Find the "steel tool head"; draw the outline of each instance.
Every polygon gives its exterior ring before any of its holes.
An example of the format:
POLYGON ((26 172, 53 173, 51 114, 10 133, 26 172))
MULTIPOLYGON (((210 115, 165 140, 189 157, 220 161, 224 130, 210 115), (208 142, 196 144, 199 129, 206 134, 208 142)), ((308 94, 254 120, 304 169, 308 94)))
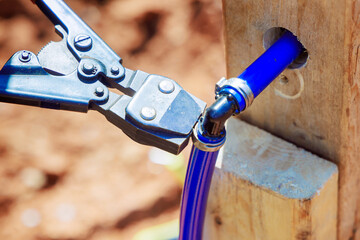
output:
POLYGON ((186 145, 192 133, 194 126, 199 119, 205 107, 205 103, 187 92, 179 84, 168 78, 157 75, 153 75, 140 71, 134 71, 123 67, 121 58, 87 25, 61 0, 36 0, 35 2, 44 13, 54 24, 58 34, 63 38, 60 42, 51 42, 42 49, 36 57, 33 53, 25 51, 18 52, 9 60, 0 73, 0 100, 10 102, 57 109, 62 109, 85 112, 90 109, 98 110, 111 122, 118 127, 126 134, 137 142, 157 147, 175 154, 179 153, 186 145), (110 92, 109 88, 115 88, 121 91, 123 95, 110 92))

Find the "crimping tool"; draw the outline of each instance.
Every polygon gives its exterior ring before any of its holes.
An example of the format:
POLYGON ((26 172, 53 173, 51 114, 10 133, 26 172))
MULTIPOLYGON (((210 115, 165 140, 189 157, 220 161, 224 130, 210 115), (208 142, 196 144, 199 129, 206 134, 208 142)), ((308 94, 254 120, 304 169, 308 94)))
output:
POLYGON ((84 112, 91 110, 96 110, 103 114, 106 118, 136 142, 157 147, 172 153, 177 154, 186 146, 190 137, 194 126, 201 115, 206 105, 205 103, 184 90, 181 86, 171 79, 158 75, 149 74, 139 70, 134 71, 126 68, 122 65, 122 59, 79 17, 78 17, 63 0, 35 0, 34 2, 52 22, 55 26, 56 31, 63 39, 59 42, 51 42, 47 45, 36 55, 28 51, 19 51, 12 56, 0 71, 0 101, 56 109, 84 112), (110 87, 120 90, 124 95, 109 91, 110 87))

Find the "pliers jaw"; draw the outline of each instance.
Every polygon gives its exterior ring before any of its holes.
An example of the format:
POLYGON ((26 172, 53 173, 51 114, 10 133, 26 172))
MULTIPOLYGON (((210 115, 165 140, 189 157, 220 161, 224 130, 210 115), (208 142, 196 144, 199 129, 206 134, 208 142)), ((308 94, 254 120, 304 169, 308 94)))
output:
POLYGON ((125 95, 120 96, 110 92, 110 102, 116 102, 113 105, 109 104, 98 106, 94 105, 94 109, 95 109, 102 113, 108 120, 110 122, 121 129, 125 134, 138 143, 153 146, 162 149, 171 153, 176 154, 180 153, 187 144, 192 132, 192 127, 188 134, 184 134, 174 133, 171 134, 149 128, 145 129, 137 122, 128 117, 126 106, 131 102, 131 98, 125 95))
POLYGON ((13 55, 0 72, 0 101, 50 108, 86 112, 90 109, 97 110, 132 139, 139 143, 154 146, 175 154, 179 153, 187 144, 194 128, 205 108, 205 103, 187 92, 173 80, 159 75, 153 75, 140 71, 134 71, 123 67, 121 58, 61 0, 36 0, 35 2, 56 26, 57 31, 64 39, 57 43, 51 43, 37 55, 27 51, 21 51, 13 55), (119 94, 109 90, 114 87, 123 93, 119 94))
POLYGON ((199 119, 206 106, 205 103, 187 92, 179 85, 171 79, 157 75, 148 75, 141 87, 133 97, 125 95, 119 95, 110 91, 108 102, 101 104, 93 104, 92 107, 102 113, 111 122, 123 130, 132 139, 140 143, 157 147, 172 153, 177 154, 186 146, 191 135, 195 124, 199 119))

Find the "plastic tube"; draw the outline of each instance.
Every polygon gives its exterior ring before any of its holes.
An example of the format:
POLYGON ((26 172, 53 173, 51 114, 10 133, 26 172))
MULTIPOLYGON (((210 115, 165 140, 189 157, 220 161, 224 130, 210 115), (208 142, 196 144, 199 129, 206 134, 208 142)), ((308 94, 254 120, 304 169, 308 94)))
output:
MULTIPOLYGON (((202 150, 195 146, 195 141, 190 157, 184 186, 180 216, 180 233, 179 240, 201 240, 208 195, 218 151, 212 151, 211 148, 202 150)), ((296 59, 304 49, 302 45, 292 33, 286 31, 272 46, 243 72, 238 78, 246 82, 248 88, 250 88, 253 94, 253 98, 257 97, 272 81, 296 59)), ((197 138, 196 140, 204 145, 213 143, 215 139, 219 140, 219 136, 225 140, 225 129, 221 129, 226 119, 239 110, 242 111, 246 107, 244 96, 235 80, 234 85, 228 84, 218 91, 219 97, 211 107, 207 109, 203 120, 199 122, 200 127, 203 131, 194 130, 194 134, 197 138)))
POLYGON ((303 46, 293 34, 289 31, 285 31, 283 35, 243 72, 237 77, 247 82, 253 93, 255 98, 279 75, 296 59, 303 50, 303 46))
MULTIPOLYGON (((291 32, 285 31, 282 36, 257 59, 244 71, 236 78, 245 82, 253 94, 252 99, 257 97, 275 78, 279 75, 305 50, 303 46, 291 32)), ((235 98, 237 102, 237 114, 246 109, 246 102, 242 94, 235 81, 234 84, 229 83, 218 91, 220 95, 229 94, 235 98)))
POLYGON ((202 239, 202 233, 208 196, 212 177, 216 161, 218 155, 218 151, 210 152, 203 151, 193 146, 192 149, 189 162, 183 191, 180 218, 180 233, 179 240, 198 240, 202 239))

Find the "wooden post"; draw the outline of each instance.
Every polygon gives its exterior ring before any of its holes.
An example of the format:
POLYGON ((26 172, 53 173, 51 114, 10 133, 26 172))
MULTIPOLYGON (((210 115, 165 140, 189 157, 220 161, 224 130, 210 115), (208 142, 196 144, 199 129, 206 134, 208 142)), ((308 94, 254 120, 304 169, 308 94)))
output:
POLYGON ((342 0, 318 0, 314 1, 298 0, 288 0, 284 1, 272 0, 223 0, 224 12, 226 52, 228 77, 235 77, 242 71, 264 51, 262 39, 265 32, 269 29, 275 27, 283 27, 294 33, 308 50, 310 57, 306 66, 296 71, 288 70, 281 76, 282 81, 276 80, 272 86, 263 92, 250 108, 242 114, 242 119, 310 151, 332 161, 339 166, 339 188, 338 239, 342 240, 355 239, 360 239, 359 227, 360 223, 360 95, 359 87, 360 79, 359 47, 360 43, 360 1, 342 0))
POLYGON ((212 182, 208 204, 204 234, 204 239, 216 240, 221 239, 233 240, 242 239, 251 240, 255 239, 268 240, 303 240, 307 239, 326 240, 336 240, 336 235, 338 174, 336 165, 320 158, 266 132, 236 119, 232 119, 227 126, 228 132, 237 134, 229 134, 227 141, 218 159, 217 166, 212 182))

